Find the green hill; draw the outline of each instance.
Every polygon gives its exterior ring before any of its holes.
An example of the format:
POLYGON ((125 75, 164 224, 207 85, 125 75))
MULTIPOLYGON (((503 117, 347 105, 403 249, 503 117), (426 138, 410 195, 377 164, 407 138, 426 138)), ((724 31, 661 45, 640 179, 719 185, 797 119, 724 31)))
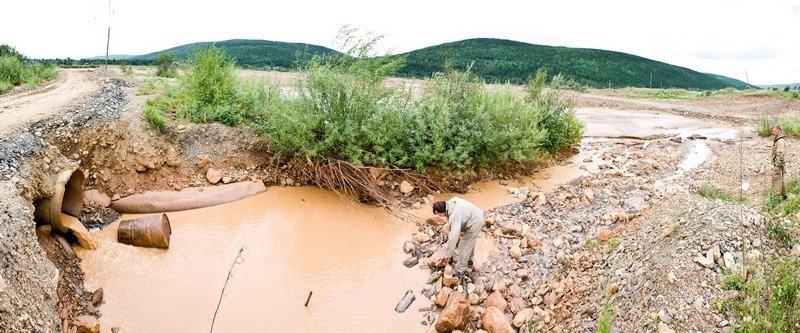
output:
POLYGON ((749 85, 742 81, 732 78, 721 75, 709 73, 705 74, 716 78, 727 84, 731 87, 738 89, 745 89, 747 88, 760 89, 761 87, 753 85, 749 85))
POLYGON ((180 59, 187 59, 199 50, 213 45, 225 51, 226 55, 232 57, 239 66, 253 68, 280 68, 287 69, 296 67, 298 63, 309 59, 314 55, 324 55, 338 52, 322 46, 302 43, 292 43, 261 40, 252 40, 236 39, 217 42, 203 42, 188 44, 157 52, 128 58, 132 60, 154 60, 160 52, 170 52, 180 59))
POLYGON ((399 75, 410 77, 428 77, 433 73, 442 71, 446 61, 450 62, 454 68, 465 69, 472 63, 472 71, 480 75, 489 82, 510 82, 516 84, 524 83, 526 79, 540 68, 545 68, 551 76, 560 73, 581 83, 594 87, 651 87, 651 74, 653 88, 719 89, 731 86, 744 87, 746 83, 732 79, 715 76, 625 53, 595 49, 543 46, 508 40, 482 38, 458 41, 420 49, 403 54, 407 57, 406 66, 400 70, 399 75))
MULTIPOLYGON (((442 71, 446 62, 450 62, 457 69, 465 69, 472 64, 472 71, 482 76, 488 82, 522 84, 540 68, 545 68, 551 76, 561 73, 567 77, 592 87, 633 87, 678 88, 705 90, 733 87, 743 90, 748 84, 738 80, 714 74, 707 74, 625 53, 604 50, 537 45, 508 40, 480 38, 442 44, 405 53, 406 63, 396 75, 403 77, 428 78, 433 73, 442 71)), ((237 39, 217 42, 203 42, 184 45, 158 52, 127 58, 127 62, 153 61, 159 52, 171 52, 181 59, 186 59, 198 50, 214 45, 222 49, 242 67, 251 68, 273 68, 290 69, 295 68, 314 55, 341 54, 337 51, 318 45, 258 40, 237 39)))

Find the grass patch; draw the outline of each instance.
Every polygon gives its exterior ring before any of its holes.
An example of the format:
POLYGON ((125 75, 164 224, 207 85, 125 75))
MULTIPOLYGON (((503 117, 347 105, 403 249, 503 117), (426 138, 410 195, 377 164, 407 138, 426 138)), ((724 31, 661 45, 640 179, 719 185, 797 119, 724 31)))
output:
POLYGON ((772 135, 771 133, 772 127, 776 124, 780 125, 784 135, 788 137, 800 137, 800 117, 793 117, 787 116, 785 117, 762 117, 758 119, 756 126, 758 134, 763 137, 768 137, 772 135))
POLYGON ((692 100, 704 95, 703 93, 699 92, 682 89, 663 89, 651 90, 636 90, 627 94, 627 97, 639 99, 650 99, 673 100, 692 100))
POLYGON ((162 132, 164 131, 166 123, 166 119, 159 109, 152 103, 147 103, 144 108, 145 117, 148 123, 155 129, 162 132))
POLYGON ((613 312, 610 307, 608 299, 607 298, 602 306, 600 315, 598 319, 597 325, 597 329, 598 333, 610 333, 612 328, 613 312))
POLYGON ((765 332, 796 332, 796 327, 800 327, 800 262, 793 259, 780 259, 774 262, 766 264, 747 282, 730 278, 729 286, 740 288, 737 298, 727 303, 726 307, 736 313, 740 327, 735 331, 748 333, 765 332))
POLYGON ((699 195, 705 198, 713 200, 718 199, 725 202, 738 203, 744 203, 748 200, 744 196, 730 193, 718 188, 706 184, 701 187, 698 192, 699 195))
POLYGON ((587 239, 583 246, 584 248, 585 249, 590 251, 595 249, 600 244, 594 239, 587 239))
POLYGON ((613 238, 609 241, 609 248, 611 252, 616 251, 619 247, 620 243, 619 239, 613 238))

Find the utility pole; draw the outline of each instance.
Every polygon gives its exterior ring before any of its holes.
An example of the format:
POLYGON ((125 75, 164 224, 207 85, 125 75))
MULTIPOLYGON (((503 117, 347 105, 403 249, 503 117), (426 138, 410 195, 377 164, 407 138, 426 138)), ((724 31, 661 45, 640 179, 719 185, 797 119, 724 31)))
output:
POLYGON ((105 69, 107 69, 108 68, 109 54, 110 36, 111 20, 111 7, 110 9, 111 4, 111 0, 109 0, 108 3, 108 19, 107 40, 106 54, 105 63, 105 69))
POLYGON ((746 67, 743 69, 745 70, 746 78, 748 86, 747 88, 750 89, 749 75, 748 74, 746 67))

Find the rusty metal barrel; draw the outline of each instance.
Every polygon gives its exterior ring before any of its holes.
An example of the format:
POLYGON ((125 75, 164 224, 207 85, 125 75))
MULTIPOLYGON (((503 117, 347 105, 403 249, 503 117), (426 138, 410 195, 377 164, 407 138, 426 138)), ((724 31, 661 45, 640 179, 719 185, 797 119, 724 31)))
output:
POLYGON ((169 246, 171 231, 169 220, 166 214, 157 214, 135 219, 121 221, 118 230, 118 242, 138 246, 145 247, 168 248, 169 246))

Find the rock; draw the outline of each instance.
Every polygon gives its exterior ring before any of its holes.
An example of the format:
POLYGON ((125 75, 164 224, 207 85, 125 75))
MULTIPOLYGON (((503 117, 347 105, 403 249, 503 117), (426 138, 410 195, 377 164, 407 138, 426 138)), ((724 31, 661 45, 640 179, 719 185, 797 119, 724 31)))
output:
POLYGON ((201 156, 196 164, 197 168, 202 169, 206 167, 209 163, 209 157, 204 155, 202 156, 201 156))
POLYGON ((607 229, 604 229, 599 232, 598 237, 601 241, 605 242, 609 240, 613 237, 614 233, 611 231, 607 229))
POLYGON ((533 249, 538 249, 542 247, 542 245, 541 241, 537 238, 533 232, 528 232, 526 233, 525 233, 524 237, 527 242, 527 244, 528 248, 533 249))
POLYGON ((440 226, 444 225, 447 221, 437 216, 435 217, 433 217, 426 219, 426 223, 435 226, 440 226))
POLYGON ((468 301, 470 305, 476 305, 480 303, 480 296, 476 293, 470 293, 468 297, 468 301))
POLYGON ((521 231, 522 228, 518 225, 514 223, 509 223, 502 227, 502 233, 506 235, 518 235, 522 232, 521 231))
POLYGON ((617 283, 613 282, 607 286, 607 295, 611 296, 612 295, 616 294, 619 290, 619 287, 617 283))
POLYGON ((703 266, 707 268, 712 269, 714 268, 714 263, 713 259, 709 258, 706 256, 698 256, 695 258, 695 262, 696 262, 703 266))
POLYGON ((761 246, 761 240, 758 238, 757 238, 752 241, 752 246, 757 248, 761 246))
POLYGON ((442 282, 444 286, 455 286, 459 284, 460 282, 460 278, 458 277, 449 276, 445 276, 442 278, 442 282))
POLYGON ((447 263, 446 256, 445 258, 446 253, 446 249, 443 247, 438 248, 430 257, 425 260, 425 263, 430 267, 444 267, 447 263))
POLYGON ((660 309, 660 310, 658 313, 658 317, 660 321, 666 324, 670 324, 672 322, 672 318, 664 309, 660 309))
POLYGON ((77 333, 100 333, 100 325, 99 321, 95 318, 91 316, 86 315, 82 315, 74 319, 72 324, 77 328, 77 333))
POLYGON ((403 264, 405 266, 410 268, 411 267, 416 266, 419 261, 419 259, 417 257, 413 256, 404 261, 403 264))
POLYGON ((403 313, 414 301, 416 297, 415 296, 413 292, 414 291, 408 290, 397 304, 395 310, 399 313, 403 313))
POLYGON ((437 293, 436 298, 434 303, 440 306, 445 306, 450 295, 453 291, 452 288, 448 287, 444 287, 437 293))
POLYGON ((232 180, 232 178, 227 176, 223 177, 222 178, 222 182, 225 184, 229 184, 232 180))
POLYGON ((114 326, 116 327, 112 327, 111 330, 112 333, 118 333, 122 330, 120 329, 122 328, 114 326))
POLYGON ((488 307, 481 319, 483 327, 487 332, 492 333, 514 333, 515 331, 512 326, 508 319, 505 315, 500 309, 493 307, 488 307))
POLYGON ((675 331, 671 329, 668 325, 662 322, 659 322, 657 330, 657 333, 675 333, 675 331))
POLYGON ((432 238, 428 235, 424 233, 420 232, 416 233, 412 236, 413 241, 418 244, 425 243, 429 242, 431 239, 432 238))
POLYGON ((794 244, 791 249, 790 254, 791 256, 800 257, 800 244, 794 244))
POLYGON ((409 241, 406 241, 403 246, 403 251, 408 254, 409 254, 413 251, 415 247, 413 243, 409 241))
POLYGON ((698 295, 695 299, 693 304, 696 309, 702 309, 705 303, 704 299, 703 297, 698 295))
POLYGON ((721 252, 718 244, 714 244, 709 250, 707 254, 708 257, 710 253, 710 257, 717 263, 721 265, 725 263, 722 262, 722 254, 721 252))
POLYGON ((120 199, 121 197, 121 195, 117 193, 118 194, 113 194, 111 198, 112 202, 120 199))
POLYGON ((526 308, 526 303, 522 298, 518 297, 513 299, 509 303, 509 308, 514 315, 523 309, 526 308))
POLYGON ((678 280, 674 272, 670 271, 667 277, 669 282, 673 284, 676 284, 678 280))
POLYGON ((499 291, 494 291, 488 296, 484 302, 485 307, 494 307, 500 309, 501 311, 505 311, 507 307, 507 302, 499 291))
POLYGON ((514 260, 518 259, 522 256, 522 252, 519 246, 515 245, 514 245, 509 248, 509 254, 514 260))
POLYGON ((106 207, 110 206, 112 200, 109 196, 95 189, 84 192, 84 203, 88 205, 94 204, 102 207, 106 207))
POLYGON ((104 292, 102 287, 100 287, 93 292, 91 297, 92 303, 95 306, 99 306, 103 301, 104 296, 104 292))
POLYGON ((442 275, 441 271, 436 271, 432 273, 426 282, 426 284, 432 284, 437 281, 442 277, 442 275))
POLYGON ((400 183, 399 189, 400 187, 400 192, 404 195, 408 195, 415 190, 414 186, 409 183, 410 182, 404 181, 400 183))
POLYGON ((485 226, 492 226, 495 222, 495 217, 491 216, 487 216, 485 219, 484 224, 485 222, 485 226))
POLYGON ((586 198, 589 203, 590 203, 594 202, 595 196, 594 197, 594 192, 592 189, 588 188, 587 188, 583 190, 583 194, 584 198, 586 198))
POLYGON ((220 170, 212 168, 209 168, 206 173, 206 178, 211 184, 215 184, 219 182, 221 180, 223 172, 220 170))
POLYGON ((533 309, 529 308, 525 308, 514 316, 512 324, 513 324, 513 326, 518 328, 523 326, 524 325, 530 320, 534 317, 534 313, 533 309))
POLYGON ((468 322, 469 310, 469 304, 463 293, 459 292, 451 292, 444 308, 435 324, 435 329, 439 332, 450 332, 457 329, 461 330, 465 329, 468 322))
POLYGON ((725 252, 723 256, 723 261, 726 268, 731 269, 733 268, 735 264, 735 260, 733 256, 730 252, 725 252))

